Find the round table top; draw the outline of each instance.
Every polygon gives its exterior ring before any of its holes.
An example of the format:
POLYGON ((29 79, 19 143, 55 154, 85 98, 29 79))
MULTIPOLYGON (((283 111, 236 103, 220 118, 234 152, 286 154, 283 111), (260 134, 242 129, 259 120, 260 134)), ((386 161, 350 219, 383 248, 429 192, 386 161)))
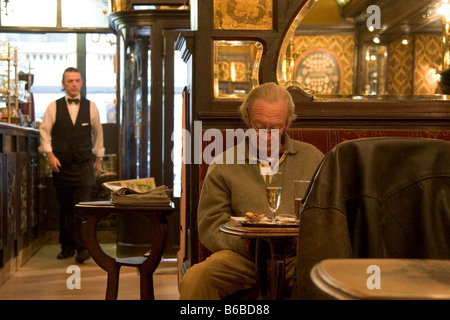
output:
POLYGON ((137 203, 133 204, 114 204, 109 201, 93 201, 91 202, 81 202, 76 205, 77 209, 81 209, 84 211, 93 211, 98 212, 106 210, 117 212, 138 211, 144 213, 148 212, 149 213, 157 211, 173 211, 174 207, 174 203, 172 202, 165 204, 141 204, 137 203))
POLYGON ((317 264, 311 272, 311 277, 316 286, 331 296, 338 299, 438 299, 450 300, 450 260, 418 259, 382 259, 360 258, 358 259, 326 259, 317 264))

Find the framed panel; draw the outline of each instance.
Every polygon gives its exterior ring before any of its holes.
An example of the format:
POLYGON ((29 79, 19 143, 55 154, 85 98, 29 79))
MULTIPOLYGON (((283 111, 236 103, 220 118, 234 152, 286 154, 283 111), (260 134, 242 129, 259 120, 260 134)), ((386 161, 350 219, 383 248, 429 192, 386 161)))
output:
POLYGON ((39 223, 39 202, 38 198, 39 190, 39 175, 38 156, 35 154, 31 154, 30 159, 30 185, 32 190, 30 197, 30 219, 31 227, 33 227, 39 223))
POLYGON ((19 233, 22 234, 26 232, 29 226, 30 217, 30 195, 31 191, 30 178, 30 161, 29 156, 27 152, 19 152, 19 168, 18 172, 20 176, 18 182, 19 198, 17 199, 18 209, 18 222, 17 224, 19 233))
POLYGON ((214 0, 214 28, 221 30, 273 30, 273 0, 214 0))
POLYGON ((18 192, 17 183, 18 179, 17 162, 17 154, 8 152, 5 157, 6 165, 5 175, 6 193, 6 219, 4 219, 6 225, 5 236, 6 244, 14 241, 17 237, 18 208, 17 200, 18 192))

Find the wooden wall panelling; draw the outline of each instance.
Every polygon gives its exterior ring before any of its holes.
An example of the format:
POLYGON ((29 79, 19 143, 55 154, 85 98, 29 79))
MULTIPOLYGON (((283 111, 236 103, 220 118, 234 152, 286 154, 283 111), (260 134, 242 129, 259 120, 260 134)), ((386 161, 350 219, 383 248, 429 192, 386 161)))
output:
POLYGON ((17 162, 17 154, 12 152, 6 152, 6 192, 7 194, 5 199, 7 204, 6 213, 6 226, 7 230, 6 235, 6 244, 10 244, 16 240, 17 236, 18 209, 17 200, 18 193, 17 191, 18 187, 17 162))
POLYGON ((30 177, 30 185, 31 189, 30 200, 30 228, 34 228, 35 233, 34 234, 35 238, 39 234, 39 230, 35 229, 39 222, 39 199, 38 195, 39 189, 39 155, 37 150, 39 143, 38 139, 34 137, 30 137, 29 142, 29 149, 30 177))
MULTIPOLYGON (((183 274, 191 265, 192 261, 197 259, 197 251, 192 252, 190 243, 193 243, 192 236, 197 241, 196 225, 192 221, 193 217, 191 213, 196 204, 191 201, 195 198, 190 195, 196 190, 191 185, 197 183, 194 175, 195 169, 191 162, 184 160, 192 155, 193 149, 188 143, 186 139, 183 140, 182 151, 183 158, 182 165, 182 186, 180 198, 180 249, 177 254, 178 276, 178 280, 181 280, 183 274)), ((184 32, 176 38, 175 49, 181 52, 181 56, 187 67, 188 78, 187 85, 183 91, 182 128, 186 132, 190 132, 193 121, 194 115, 192 108, 192 92, 193 66, 195 62, 193 58, 194 46, 194 32, 184 32)))
POLYGON ((31 190, 30 179, 30 158, 28 148, 28 139, 25 137, 19 137, 18 152, 18 164, 19 174, 20 174, 18 187, 19 201, 18 200, 19 208, 19 216, 18 214, 19 222, 18 220, 19 233, 22 234, 26 232, 29 224, 29 202, 31 190))
MULTIPOLYGON (((0 123, 0 219, 0 284, 19 268, 41 244, 43 238, 32 237, 32 210, 38 210, 37 190, 39 173, 38 166, 38 144, 39 134, 37 130, 0 123)), ((37 224, 36 229, 40 228, 43 224, 37 224)), ((42 234, 36 231, 37 235, 42 234)))
MULTIPOLYGON (((178 266, 180 267, 179 280, 181 279, 182 273, 198 260, 198 251, 194 249, 191 244, 198 242, 198 238, 196 218, 195 214, 198 202, 198 189, 194 186, 198 186, 198 166, 192 164, 192 161, 183 161, 183 176, 186 182, 185 187, 181 190, 180 205, 180 245, 184 245, 177 254, 178 266)), ((194 122, 197 118, 193 105, 194 101, 194 94, 193 89, 195 85, 193 81, 194 75, 195 66, 199 63, 197 59, 194 59, 196 32, 182 32, 176 42, 175 48, 181 52, 182 59, 187 65, 187 85, 184 91, 182 129, 189 133, 193 133, 194 122)), ((183 157, 191 159, 195 151, 193 144, 186 144, 186 139, 183 143, 183 157)), ((205 75, 206 79, 209 76, 205 75)))
POLYGON ((18 154, 18 173, 19 177, 18 182, 18 197, 17 201, 18 209, 18 214, 17 216, 18 220, 17 224, 18 232, 18 236, 17 251, 19 251, 31 243, 29 238, 30 234, 29 230, 31 225, 30 220, 31 215, 30 212, 30 201, 32 189, 32 185, 30 183, 31 178, 30 163, 30 157, 28 151, 20 151, 18 154))
POLYGON ((18 208, 17 202, 18 196, 18 186, 17 163, 17 154, 8 150, 5 154, 5 182, 4 186, 6 191, 6 198, 3 200, 6 202, 5 219, 4 217, 5 227, 3 259, 5 264, 14 258, 17 254, 15 246, 15 242, 17 238, 18 208))

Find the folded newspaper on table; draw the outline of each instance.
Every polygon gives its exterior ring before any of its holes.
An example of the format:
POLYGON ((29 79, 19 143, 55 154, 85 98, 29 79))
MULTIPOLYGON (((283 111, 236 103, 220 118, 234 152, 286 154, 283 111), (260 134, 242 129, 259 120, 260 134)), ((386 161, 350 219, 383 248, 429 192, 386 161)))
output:
POLYGON ((157 205, 168 205, 171 201, 169 194, 172 191, 164 185, 156 187, 154 178, 145 178, 141 179, 137 179, 125 180, 106 182, 102 184, 103 187, 111 191, 111 204, 134 204, 157 205))

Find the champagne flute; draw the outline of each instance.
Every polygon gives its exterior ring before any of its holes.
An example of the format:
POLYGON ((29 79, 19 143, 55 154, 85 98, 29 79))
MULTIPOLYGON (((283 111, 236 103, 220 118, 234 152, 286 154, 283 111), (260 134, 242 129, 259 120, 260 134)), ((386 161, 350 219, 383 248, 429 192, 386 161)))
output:
POLYGON ((277 172, 275 173, 266 175, 265 178, 266 195, 268 200, 269 205, 272 215, 269 219, 273 222, 275 220, 276 212, 278 209, 280 204, 283 187, 283 172, 277 172))
POLYGON ((300 218, 300 214, 302 207, 302 200, 304 197, 306 193, 308 187, 310 183, 310 181, 302 180, 294 180, 294 200, 295 216, 298 221, 300 218))

